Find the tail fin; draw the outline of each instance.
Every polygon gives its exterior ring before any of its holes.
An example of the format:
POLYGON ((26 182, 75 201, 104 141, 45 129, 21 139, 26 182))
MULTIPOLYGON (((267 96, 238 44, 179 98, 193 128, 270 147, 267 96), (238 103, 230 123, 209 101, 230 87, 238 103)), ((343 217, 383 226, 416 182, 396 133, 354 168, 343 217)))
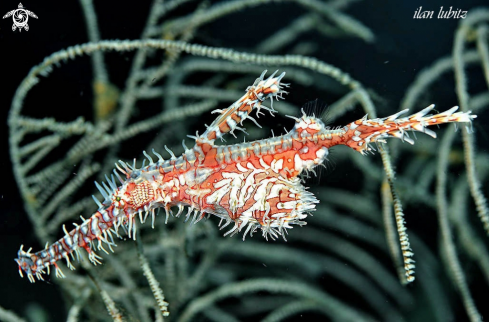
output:
POLYGON ((398 138, 411 144, 415 143, 409 136, 407 131, 416 131, 425 133, 436 139, 436 133, 426 127, 434 125, 455 122, 460 122, 471 123, 473 119, 478 115, 472 115, 471 111, 467 112, 456 112, 459 107, 455 106, 445 112, 433 115, 426 115, 436 106, 433 104, 419 112, 408 117, 398 118, 399 116, 408 112, 408 109, 399 112, 388 117, 368 120, 366 117, 351 123, 346 128, 346 139, 344 144, 361 153, 364 154, 372 149, 369 145, 370 143, 383 142, 383 138, 393 137, 398 138))

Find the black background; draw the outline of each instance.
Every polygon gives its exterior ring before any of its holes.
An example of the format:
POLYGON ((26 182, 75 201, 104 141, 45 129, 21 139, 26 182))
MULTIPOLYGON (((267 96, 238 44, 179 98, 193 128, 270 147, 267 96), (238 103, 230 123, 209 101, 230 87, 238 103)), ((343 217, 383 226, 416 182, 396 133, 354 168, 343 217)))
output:
MULTIPOLYGON (((33 236, 12 172, 9 154, 7 116, 15 89, 26 75, 31 67, 41 62, 44 57, 63 48, 88 41, 82 12, 78 1, 32 1, 21 1, 27 9, 33 11, 40 19, 29 18, 30 31, 11 32, 12 18, 0 20, 0 170, 0 305, 22 315, 28 303, 36 302, 48 309, 52 320, 62 320, 67 316, 57 286, 47 283, 37 283, 33 285, 18 276, 17 267, 13 260, 20 244, 39 247, 33 236)), ((374 89, 392 104, 397 106, 405 90, 419 70, 429 65, 437 59, 451 53, 454 32, 458 23, 456 19, 415 20, 412 15, 418 7, 423 6, 423 10, 434 10, 436 14, 441 6, 459 8, 467 11, 487 1, 392 1, 382 0, 352 4, 347 12, 361 21, 375 32, 376 40, 375 44, 366 44, 358 40, 352 41, 335 40, 333 44, 321 44, 320 58, 350 73, 368 87, 374 89)), ((297 13, 297 7, 289 4, 273 4, 264 7, 247 10, 245 14, 232 15, 203 28, 200 35, 205 39, 210 37, 220 39, 219 45, 238 49, 244 45, 254 43, 261 34, 266 34, 281 27, 281 21, 290 21, 297 13)), ((102 39, 137 39, 141 34, 150 6, 149 2, 121 1, 95 1, 102 39)), ((84 67, 69 65, 61 74, 63 81, 60 85, 59 96, 66 101, 66 110, 75 116, 79 107, 90 109, 91 72, 84 67), (68 97, 73 93, 82 91, 87 94, 81 96, 68 97)), ((37 95, 35 101, 27 99, 27 104, 41 115, 43 110, 50 107, 51 94, 44 97, 37 95)), ((0 15, 18 7, 18 0, 1 0, 0 15)), ((450 90, 439 100, 446 100, 449 107, 457 104, 453 84, 448 83, 450 90)), ((121 73, 122 80, 116 80, 118 86, 123 87, 124 71, 117 70, 108 60, 109 72, 121 73)), ((462 310, 459 314, 461 320, 466 319, 462 310)), ((480 310, 484 313, 483 303, 479 303, 480 310)), ((484 133, 484 124, 477 128, 484 133)), ((199 34, 194 41, 200 42, 199 34)), ((488 118, 481 117, 480 123, 488 118)), ((129 63, 122 70, 127 70, 129 63)))

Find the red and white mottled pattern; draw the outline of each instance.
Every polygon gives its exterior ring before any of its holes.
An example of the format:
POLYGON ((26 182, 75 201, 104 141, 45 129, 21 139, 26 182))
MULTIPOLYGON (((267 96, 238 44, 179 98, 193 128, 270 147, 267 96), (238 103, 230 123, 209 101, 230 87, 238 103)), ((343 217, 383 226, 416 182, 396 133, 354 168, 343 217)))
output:
POLYGON ((305 171, 311 171, 326 160, 331 146, 346 145, 363 154, 370 150, 369 144, 381 141, 387 137, 397 137, 413 144, 405 131, 418 131, 433 135, 427 126, 451 122, 469 122, 477 116, 457 111, 455 107, 443 113, 431 116, 425 114, 433 109, 433 105, 407 118, 398 118, 405 110, 387 118, 368 120, 363 118, 336 130, 328 130, 320 119, 303 114, 301 118, 291 117, 297 121, 294 128, 287 134, 262 140, 218 147, 214 143, 215 139, 221 138, 228 132, 232 133, 245 119, 250 118, 251 111, 264 109, 274 113, 274 109, 261 105, 268 99, 277 99, 284 93, 281 81, 285 73, 264 79, 265 71, 239 100, 226 109, 217 111, 220 115, 207 129, 203 135, 192 137, 197 141, 192 149, 188 149, 178 158, 171 153, 171 159, 165 160, 154 151, 159 160, 155 162, 144 152, 150 162, 148 166, 138 169, 121 161, 116 166, 118 170, 114 172, 121 183, 118 187, 113 176, 102 185, 96 184, 104 198, 103 203, 94 198, 99 208, 93 216, 68 233, 63 226, 66 235, 54 244, 36 253, 19 249, 17 260, 20 274, 24 271, 32 283, 35 275, 39 280, 52 264, 55 268, 57 276, 64 277, 56 262, 63 258, 67 260, 68 267, 75 269, 68 258, 83 248, 88 252, 90 260, 95 264, 101 263, 93 248, 105 251, 104 243, 112 250, 114 243, 112 233, 119 235, 118 228, 123 225, 131 238, 136 238, 136 217, 143 223, 150 214, 154 223, 155 209, 164 207, 168 221, 172 206, 178 208, 177 218, 188 206, 187 219, 193 216, 193 222, 199 221, 207 213, 221 217, 222 228, 233 224, 225 235, 243 232, 243 239, 260 229, 265 238, 285 237, 285 230, 295 225, 305 225, 305 219, 319 201, 308 191, 298 176, 305 171), (93 242, 99 240, 96 247, 93 242))

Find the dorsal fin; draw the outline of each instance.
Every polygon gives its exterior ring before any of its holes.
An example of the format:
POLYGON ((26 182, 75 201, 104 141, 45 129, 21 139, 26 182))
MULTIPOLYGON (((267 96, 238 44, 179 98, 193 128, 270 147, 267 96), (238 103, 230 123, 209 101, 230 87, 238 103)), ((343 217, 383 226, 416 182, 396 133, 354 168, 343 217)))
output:
POLYGON ((213 144, 216 138, 221 138, 227 133, 232 133, 237 129, 245 130, 238 127, 245 119, 250 118, 250 113, 256 108, 258 116, 262 108, 272 113, 275 112, 272 105, 268 107, 262 105, 267 99, 280 98, 282 94, 287 92, 282 90, 283 86, 288 86, 288 84, 283 84, 279 81, 285 76, 285 71, 275 78, 277 71, 266 79, 264 77, 267 71, 265 70, 260 77, 256 79, 253 85, 248 87, 245 94, 238 100, 226 109, 212 111, 220 114, 216 119, 206 130, 202 135, 197 138, 197 141, 213 144))
POLYGON ((314 99, 316 100, 309 101, 302 106, 302 110, 304 111, 307 116, 313 116, 321 119, 324 120, 325 116, 327 119, 328 108, 327 104, 321 100, 319 99, 314 99))

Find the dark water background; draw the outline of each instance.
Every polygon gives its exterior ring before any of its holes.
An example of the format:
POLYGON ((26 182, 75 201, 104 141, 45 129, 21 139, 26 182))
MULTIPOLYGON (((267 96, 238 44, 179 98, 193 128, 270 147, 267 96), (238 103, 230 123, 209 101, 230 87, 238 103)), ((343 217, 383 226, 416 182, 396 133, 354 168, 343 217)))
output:
MULTIPOLYGON (((7 117, 13 95, 17 86, 26 75, 31 67, 41 62, 45 56, 72 45, 87 42, 85 24, 80 6, 77 1, 22 1, 25 7, 38 15, 39 19, 29 18, 30 31, 11 32, 12 18, 0 20, 0 167, 1 171, 0 188, 0 305, 21 315, 29 303, 35 302, 47 309, 52 321, 62 321, 66 315, 61 293, 56 285, 45 283, 30 284, 27 279, 19 277, 14 259, 20 244, 32 246, 36 250, 42 247, 34 237, 13 177, 9 155, 7 117)), ((419 20, 413 19, 414 10, 423 5, 423 10, 434 10, 436 15, 441 6, 458 8, 466 10, 489 3, 485 1, 392 1, 382 0, 361 2, 351 5, 346 12, 360 20, 376 34, 375 44, 367 44, 357 39, 340 39, 320 44, 320 59, 339 67, 359 80, 368 88, 372 88, 396 108, 406 89, 419 71, 441 57, 451 53, 455 30, 458 23, 456 19, 443 19, 419 20)), ((289 4, 273 4, 229 16, 202 28, 195 40, 212 38, 219 39, 214 45, 239 49, 256 42, 261 36, 281 27, 281 21, 289 21, 303 10, 289 4)), ((130 1, 99 1, 95 3, 103 39, 137 39, 141 33, 149 10, 149 3, 130 1)), ((90 108, 92 74, 83 64, 68 64, 55 77, 59 78, 58 99, 66 100, 65 115, 77 115, 79 107, 90 108), (83 97, 74 93, 84 92, 83 97)), ((452 80, 446 82, 446 90, 439 88, 436 102, 442 110, 457 104, 452 80)), ((43 97, 37 95, 35 100, 26 99, 27 104, 41 115, 43 110, 50 108, 51 93, 43 97)), ((121 79, 114 79, 122 88, 129 63, 119 70, 111 61, 107 61, 110 73, 120 74, 121 79)), ((487 117, 483 115, 477 120, 476 131, 488 142, 487 117)), ((1 0, 0 15, 18 7, 18 0, 1 0)), ((466 319, 460 299, 456 298, 452 301, 458 313, 459 321, 466 319)), ((486 304, 479 301, 479 309, 484 316, 489 318, 489 311, 486 304)), ((487 292, 487 286, 473 289, 475 298, 482 298, 476 292, 487 292)), ((381 105, 378 115, 384 115, 381 105)), ((304 97, 304 101, 317 97, 304 97)))

